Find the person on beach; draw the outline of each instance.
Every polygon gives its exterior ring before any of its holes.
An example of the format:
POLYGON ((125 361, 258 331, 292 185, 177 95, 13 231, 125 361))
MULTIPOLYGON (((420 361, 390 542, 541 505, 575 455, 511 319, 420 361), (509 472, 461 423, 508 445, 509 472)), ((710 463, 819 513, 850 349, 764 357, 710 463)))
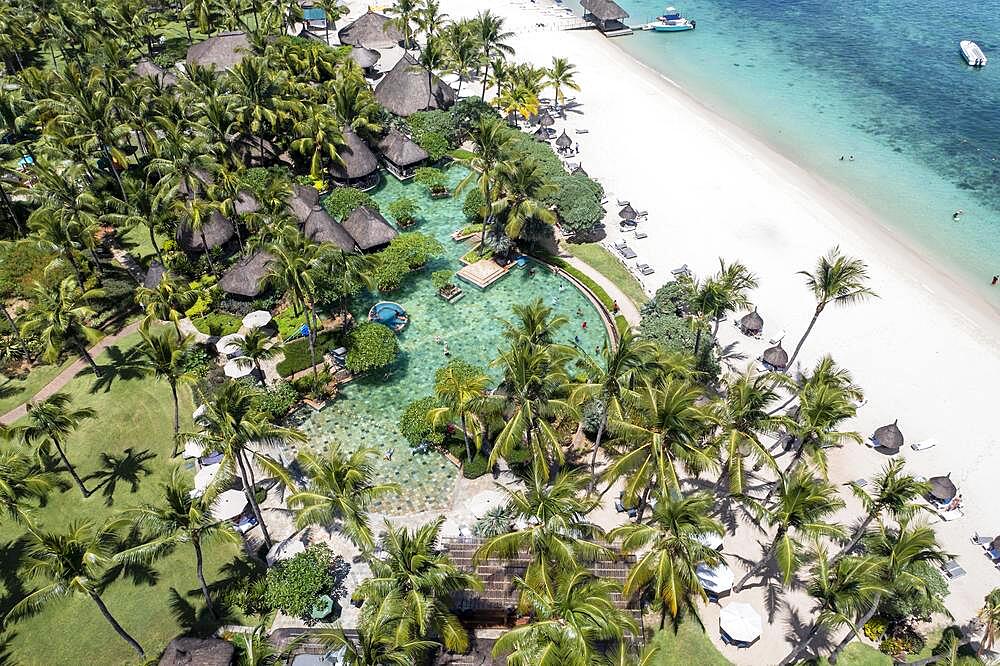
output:
POLYGON ((999 279, 1000 281, 1000 276, 996 275, 994 275, 992 279, 991 285, 992 284, 994 287, 998 282, 999 279))
POLYGON ((619 310, 619 306, 616 300, 614 300, 613 303, 612 313, 614 314, 618 314, 619 310))
POLYGON ((582 323, 582 329, 587 329, 587 323, 588 322, 584 321, 582 323))

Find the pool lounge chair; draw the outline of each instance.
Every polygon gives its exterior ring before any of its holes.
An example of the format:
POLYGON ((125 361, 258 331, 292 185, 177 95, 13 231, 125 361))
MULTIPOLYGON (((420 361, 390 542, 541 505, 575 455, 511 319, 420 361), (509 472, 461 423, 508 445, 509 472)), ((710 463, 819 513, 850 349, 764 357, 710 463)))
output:
POLYGON ((688 277, 692 274, 686 263, 682 265, 682 266, 671 271, 675 278, 688 277))
POLYGON ((620 252, 622 256, 626 259, 634 259, 638 256, 632 249, 626 246, 621 248, 620 252))
POLYGON ((937 444, 936 440, 932 439, 927 439, 911 444, 911 449, 915 451, 920 451, 932 448, 937 444))
POLYGON ((953 580, 959 578, 967 573, 957 562, 956 560, 952 559, 943 564, 942 568, 947 578, 953 580))
POLYGON ((641 232, 637 230, 635 233, 634 237, 637 239, 642 239, 647 238, 647 234, 643 232, 641 232))
POLYGON ((642 275, 652 275, 656 271, 647 264, 637 264, 638 269, 642 275))
POLYGON ((985 550, 986 555, 994 562, 1000 561, 1000 550, 995 549, 991 547, 987 547, 985 550))

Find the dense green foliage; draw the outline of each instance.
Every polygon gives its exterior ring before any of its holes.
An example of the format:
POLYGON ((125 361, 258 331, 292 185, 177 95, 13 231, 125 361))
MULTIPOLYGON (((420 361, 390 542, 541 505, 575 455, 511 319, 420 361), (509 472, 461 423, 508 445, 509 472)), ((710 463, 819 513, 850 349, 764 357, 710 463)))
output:
POLYGON ((436 162, 445 156, 451 148, 456 147, 457 130, 454 118, 449 111, 434 110, 415 113, 406 118, 406 122, 415 142, 428 152, 431 161, 436 162))
POLYGON ((392 218, 401 226, 408 226, 412 224, 416 221, 416 217, 420 212, 419 207, 415 201, 406 197, 402 197, 390 203, 387 211, 392 218))
POLYGON ((254 400, 254 407, 267 415, 272 419, 277 421, 284 417, 299 400, 299 395, 295 388, 288 382, 282 381, 271 385, 257 393, 254 400))
POLYGON ((0 246, 0 296, 7 297, 15 296, 24 297, 28 295, 34 282, 49 279, 53 285, 68 274, 65 267, 57 270, 58 275, 46 274, 46 269, 54 257, 51 253, 29 243, 12 243, 12 244, 0 246))
POLYGON ((444 435, 441 429, 435 427, 428 417, 428 412, 439 405, 432 395, 409 402, 399 419, 398 426, 399 430, 411 445, 418 446, 425 443, 439 446, 444 440, 444 435))
POLYGON ((555 186, 555 192, 544 200, 557 209, 560 217, 560 225, 568 234, 584 234, 594 228, 604 217, 605 211, 601 203, 603 188, 595 181, 586 176, 580 175, 562 175, 552 178, 550 182, 555 186))
POLYGON ((463 212, 467 219, 471 221, 482 221, 482 215, 485 204, 485 200, 481 191, 477 188, 471 188, 468 192, 465 197, 463 205, 463 212))
POLYGON ((391 329, 384 325, 372 322, 364 322, 357 326, 348 336, 346 364, 347 368, 356 373, 361 373, 385 367, 394 361, 399 352, 398 342, 395 334, 391 329))
MULTIPOLYGON (((276 369, 280 376, 287 377, 307 368, 311 367, 311 357, 309 349, 308 338, 303 337, 284 345, 284 359, 277 364, 276 369)), ((343 337, 339 332, 328 332, 317 333, 315 342, 317 362, 321 361, 322 356, 329 351, 342 345, 343 337)))
POLYGON ((326 211, 336 220, 341 221, 359 207, 366 206, 379 212, 379 204, 368 194, 352 187, 340 187, 335 189, 322 199, 322 204, 326 211))
POLYGON ((391 291, 399 287, 406 275, 423 266, 434 257, 439 255, 444 251, 441 245, 434 237, 418 232, 399 233, 386 248, 373 255, 374 266, 372 277, 379 291, 391 291))
POLYGON ((310 614, 322 595, 327 595, 334 599, 340 598, 346 594, 342 584, 349 567, 340 556, 335 556, 325 543, 317 543, 307 547, 305 551, 289 559, 276 563, 265 576, 265 600, 269 606, 291 616, 308 619, 310 614))

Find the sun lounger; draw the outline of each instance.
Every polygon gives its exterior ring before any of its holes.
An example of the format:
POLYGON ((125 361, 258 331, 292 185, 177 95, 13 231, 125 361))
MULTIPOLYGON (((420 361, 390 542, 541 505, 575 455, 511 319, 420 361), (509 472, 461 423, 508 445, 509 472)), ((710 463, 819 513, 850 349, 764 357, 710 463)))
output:
POLYGON ((643 232, 637 230, 635 233, 634 237, 637 239, 643 239, 647 238, 647 234, 643 232))
POLYGON ((855 485, 861 488, 865 488, 869 485, 869 481, 865 478, 861 478, 854 481, 855 485))
POLYGON ((1000 561, 1000 553, 997 549, 991 548, 987 548, 985 551, 987 555, 991 560, 995 562, 1000 561))
POLYGON ((620 249, 621 255, 626 259, 634 259, 638 256, 632 249, 626 246, 620 249))
POLYGON ((614 249, 620 251, 626 247, 627 247, 627 243, 625 241, 621 241, 613 244, 614 249))
POLYGON ((965 575, 967 572, 958 564, 956 560, 952 559, 942 565, 943 570, 947 578, 953 580, 965 575))
POLYGON ((630 202, 626 200, 617 200, 617 205, 620 207, 630 206, 630 202))
POLYGON ((654 269, 647 265, 645 265, 645 266, 639 269, 642 275, 647 276, 655 273, 654 269))
POLYGON ((984 548, 984 550, 988 549, 994 538, 987 536, 980 536, 976 531, 972 538, 972 542, 984 548))
POLYGON ((590 130, 583 128, 579 128, 581 129, 576 129, 575 132, 577 134, 588 134, 590 130))
POLYGON ((927 439, 911 444, 911 449, 915 451, 920 451, 935 447, 937 443, 934 439, 927 439))
POLYGON ((686 263, 680 267, 672 270, 671 273, 677 278, 690 276, 691 272, 686 263))

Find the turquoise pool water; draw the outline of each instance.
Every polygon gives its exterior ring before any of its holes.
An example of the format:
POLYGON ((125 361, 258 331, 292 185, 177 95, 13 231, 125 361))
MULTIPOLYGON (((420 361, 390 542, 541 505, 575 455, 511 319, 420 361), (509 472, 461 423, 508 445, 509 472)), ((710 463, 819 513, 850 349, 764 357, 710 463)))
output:
MULTIPOLYGON (((450 233, 466 224, 460 199, 431 200, 420 185, 400 182, 386 173, 384 184, 373 194, 384 212, 390 202, 404 195, 418 202, 422 213, 413 229, 436 237, 444 245, 445 254, 410 279, 396 292, 358 299, 356 314, 365 316, 380 296, 400 304, 406 311, 410 321, 399 337, 402 354, 387 379, 382 373, 347 383, 336 400, 322 411, 307 414, 300 427, 308 434, 311 446, 321 448, 334 441, 345 447, 372 446, 381 452, 394 449, 391 462, 378 457, 375 468, 381 480, 398 482, 405 491, 374 506, 376 512, 394 515, 447 508, 459 471, 438 453, 416 454, 397 429, 397 421, 407 402, 433 393, 434 372, 449 360, 435 337, 448 344, 452 358, 460 358, 485 367, 505 342, 497 318, 509 318, 512 305, 539 297, 572 320, 556 337, 570 344, 577 336, 581 347, 591 352, 602 345, 606 336, 597 311, 584 296, 563 279, 543 269, 530 274, 528 268, 516 268, 484 292, 461 282, 466 296, 452 305, 440 300, 431 282, 431 273, 437 270, 461 268, 457 259, 469 249, 466 244, 451 241, 450 233)), ((465 171, 454 167, 448 174, 452 187, 459 182, 465 171)))

